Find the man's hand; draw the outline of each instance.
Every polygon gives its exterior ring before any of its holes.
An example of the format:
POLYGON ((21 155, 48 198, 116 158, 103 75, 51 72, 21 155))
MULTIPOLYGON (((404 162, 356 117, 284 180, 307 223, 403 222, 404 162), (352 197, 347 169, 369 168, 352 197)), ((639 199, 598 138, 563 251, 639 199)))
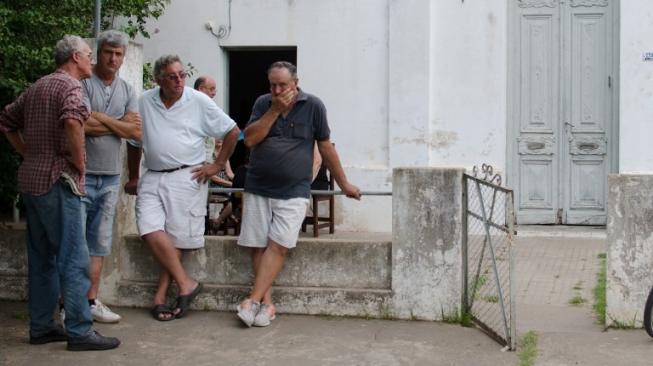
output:
POLYGON ((196 180, 200 183, 206 183, 213 176, 217 174, 220 170, 224 169, 226 163, 220 163, 216 160, 215 164, 210 164, 206 163, 200 166, 193 168, 191 172, 193 173, 192 178, 196 180))
POLYGON ((287 111, 291 108, 295 101, 297 95, 297 91, 292 89, 288 89, 276 96, 272 96, 272 102, 271 109, 278 113, 282 113, 287 111))
POLYGON ((126 182, 124 186, 124 190, 126 194, 133 195, 137 195, 138 178, 134 178, 136 179, 131 179, 126 182))
POLYGON ((358 200, 360 200, 361 196, 360 189, 356 186, 352 184, 348 183, 347 183, 340 187, 347 197, 352 198, 358 200))
POLYGON ((125 122, 129 122, 138 124, 139 126, 142 125, 142 121, 140 116, 139 113, 135 112, 127 112, 120 120, 125 122))

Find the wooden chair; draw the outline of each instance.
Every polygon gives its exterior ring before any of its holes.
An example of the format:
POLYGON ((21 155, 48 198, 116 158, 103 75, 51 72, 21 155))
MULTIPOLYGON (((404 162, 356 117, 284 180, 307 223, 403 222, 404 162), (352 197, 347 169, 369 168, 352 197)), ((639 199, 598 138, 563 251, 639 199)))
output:
MULTIPOLYGON (((323 195, 311 194, 312 208, 312 214, 306 216, 302 224, 302 232, 306 232, 307 225, 312 225, 313 229, 313 237, 319 237, 319 229, 329 227, 329 234, 333 234, 335 230, 335 195, 323 195), (320 216, 319 207, 319 202, 323 201, 328 201, 328 216, 320 216)), ((315 180, 311 185, 311 189, 316 190, 328 190, 333 191, 335 187, 334 179, 327 167, 323 164, 315 180)))
MULTIPOLYGON (((206 231, 206 235, 229 235, 231 230, 233 230, 233 235, 237 237, 240 233, 240 208, 237 208, 237 212, 232 212, 230 216, 226 218, 224 222, 220 225, 215 224, 211 219, 217 219, 217 217, 210 217, 210 210, 207 210, 206 231), (231 218, 235 216, 235 220, 231 218)), ((209 193, 208 204, 216 204, 221 205, 220 214, 231 202, 233 210, 233 201, 238 200, 242 200, 242 193, 235 193, 236 198, 233 199, 223 194, 219 194, 209 193)))

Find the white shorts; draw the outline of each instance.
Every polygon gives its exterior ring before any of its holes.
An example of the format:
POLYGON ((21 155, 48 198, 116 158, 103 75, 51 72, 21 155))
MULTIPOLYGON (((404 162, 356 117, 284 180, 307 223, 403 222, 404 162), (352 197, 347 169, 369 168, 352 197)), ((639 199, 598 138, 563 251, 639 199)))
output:
POLYGON ((295 248, 302 223, 306 215, 306 211, 309 204, 309 199, 305 198, 277 199, 269 198, 250 193, 244 193, 241 232, 238 241, 238 245, 247 247, 266 248, 269 239, 288 249, 295 248))
POLYGON ((138 231, 141 236, 157 231, 164 231, 172 237, 175 243, 175 247, 179 249, 196 249, 204 246, 205 219, 208 193, 208 183, 202 184, 192 178, 191 167, 167 173, 148 171, 139 179, 138 192, 136 203, 136 216, 138 231))

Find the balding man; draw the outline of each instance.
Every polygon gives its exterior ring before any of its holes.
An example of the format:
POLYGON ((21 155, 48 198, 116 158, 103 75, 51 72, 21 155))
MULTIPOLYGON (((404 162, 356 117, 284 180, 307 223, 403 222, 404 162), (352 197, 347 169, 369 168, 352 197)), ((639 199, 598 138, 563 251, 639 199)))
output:
POLYGON ((209 96, 212 100, 216 94, 216 81, 208 76, 201 76, 197 78, 194 84, 194 89, 202 92, 209 96))
POLYGON ((350 198, 360 199, 360 189, 348 181, 336 151, 330 140, 330 131, 326 116, 326 108, 319 98, 305 92, 298 87, 297 68, 289 62, 281 61, 272 64, 268 70, 270 93, 257 98, 249 122, 245 130, 245 144, 251 149, 250 162, 245 183, 245 190, 242 229, 238 242, 240 246, 252 248, 252 261, 255 277, 254 286, 248 297, 238 304, 238 317, 248 326, 268 326, 275 317, 276 311, 272 301, 272 284, 282 269, 288 251, 295 247, 301 225, 304 219, 309 202, 315 146, 343 192, 350 198))
POLYGON ((91 329, 92 319, 86 296, 90 286, 88 271, 89 254, 84 235, 81 198, 85 195, 85 170, 84 125, 90 113, 84 102, 80 80, 91 76, 91 49, 80 37, 67 35, 55 45, 56 71, 38 80, 13 103, 7 106, 0 115, 0 128, 14 148, 24 159, 18 171, 19 188, 26 208, 30 336, 29 342, 34 345, 67 340, 67 349, 73 351, 116 349, 120 343, 119 339, 103 336, 91 329), (66 310, 65 330, 54 322, 53 316, 61 292, 63 296, 66 310))
MULTIPOLYGON (((199 91, 203 93, 209 97, 209 98, 213 99, 217 93, 216 81, 212 78, 208 76, 202 75, 197 78, 194 84, 194 89, 199 91)), ((214 155, 217 154, 216 149, 216 142, 214 138, 210 137, 206 137, 204 141, 205 148, 206 152, 206 161, 210 163, 214 161, 214 155)))

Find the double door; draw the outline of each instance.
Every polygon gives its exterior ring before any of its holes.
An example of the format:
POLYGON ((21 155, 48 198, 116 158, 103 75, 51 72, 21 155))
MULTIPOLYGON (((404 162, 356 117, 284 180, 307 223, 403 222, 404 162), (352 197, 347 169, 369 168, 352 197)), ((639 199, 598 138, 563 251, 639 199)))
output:
POLYGON ((618 50, 616 25, 618 5, 616 0, 511 0, 511 24, 509 28, 509 101, 508 150, 509 184, 515 191, 517 222, 523 224, 574 224, 601 225, 606 223, 607 175, 617 169, 617 77, 618 50))

